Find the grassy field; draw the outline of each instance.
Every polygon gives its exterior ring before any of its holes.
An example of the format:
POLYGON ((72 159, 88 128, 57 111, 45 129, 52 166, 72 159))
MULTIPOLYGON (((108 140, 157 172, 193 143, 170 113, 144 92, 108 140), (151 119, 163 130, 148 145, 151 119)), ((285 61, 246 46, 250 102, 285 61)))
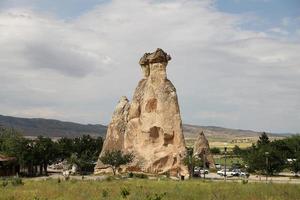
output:
MULTIPOLYGON (((213 140, 209 140, 210 149, 211 148, 216 147, 222 150, 223 150, 225 145, 224 143, 226 143, 226 144, 228 151, 231 151, 234 146, 236 145, 240 147, 241 148, 246 148, 251 146, 253 142, 254 143, 257 141, 253 141, 237 142, 233 142, 230 140, 222 142, 213 140)), ((187 146, 189 147, 193 147, 194 143, 195 143, 195 139, 193 138, 187 138, 185 141, 187 146)))
MULTIPOLYGON (((241 163, 239 164, 244 164, 243 160, 241 158, 235 157, 227 157, 226 162, 226 163, 229 168, 232 164, 241 163)), ((223 166, 225 165, 225 161, 224 156, 220 157, 222 156, 214 156, 214 159, 215 163, 221 164, 223 166)))
MULTIPOLYGON (((228 151, 231 151, 234 146, 236 145, 240 147, 241 148, 246 148, 251 146, 253 144, 250 142, 245 142, 237 143, 231 142, 226 144, 228 151)), ((225 145, 224 146, 224 142, 220 142, 214 141, 216 142, 211 142, 209 143, 210 147, 211 148, 216 147, 222 150, 223 150, 225 145)))
POLYGON ((24 185, 14 186, 10 184, 4 187, 0 185, 0 200, 49 200, 55 199, 66 200, 116 200, 120 199, 139 200, 201 200, 275 200, 300 200, 300 185, 278 184, 248 183, 249 184, 222 182, 203 182, 199 180, 180 181, 164 180, 148 180, 144 179, 122 180, 100 181, 83 181, 79 180, 61 181, 52 179, 44 181, 39 181, 25 180, 24 185))

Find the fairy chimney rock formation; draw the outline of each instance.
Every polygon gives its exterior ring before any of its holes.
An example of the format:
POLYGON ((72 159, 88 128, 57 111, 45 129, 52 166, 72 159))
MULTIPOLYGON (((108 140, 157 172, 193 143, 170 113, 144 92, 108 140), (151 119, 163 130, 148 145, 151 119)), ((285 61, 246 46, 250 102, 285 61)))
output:
POLYGON ((193 149, 194 155, 194 156, 198 156, 201 159, 203 159, 203 156, 205 156, 205 161, 209 164, 209 168, 215 168, 215 164, 214 162, 213 155, 211 154, 209 145, 208 141, 205 136, 203 132, 203 131, 199 133, 194 145, 194 151, 193 149))
MULTIPOLYGON (((108 126, 106 137, 103 144, 102 150, 99 156, 99 158, 107 151, 118 150, 123 150, 124 148, 124 135, 127 122, 127 118, 130 105, 128 99, 124 96, 122 96, 119 101, 112 116, 111 122, 108 126)), ((99 159, 95 168, 95 173, 104 172, 110 172, 110 170, 108 166, 103 164, 99 159)))
MULTIPOLYGON (((144 78, 140 80, 135 90, 127 115, 122 117, 127 121, 119 124, 124 124, 123 129, 115 129, 112 131, 109 129, 107 134, 117 134, 122 141, 122 150, 125 152, 130 152, 134 154, 135 158, 133 162, 127 166, 123 166, 123 171, 137 171, 156 174, 169 173, 175 176, 180 175, 187 176, 188 172, 187 168, 182 161, 186 153, 185 143, 182 128, 182 124, 176 91, 172 83, 167 78, 166 68, 168 63, 172 58, 161 49, 157 49, 154 53, 145 53, 142 57, 139 62, 141 66, 144 78), (120 130, 126 130, 123 132, 120 130)), ((113 149, 113 147, 108 148, 103 148, 102 152, 113 149)))

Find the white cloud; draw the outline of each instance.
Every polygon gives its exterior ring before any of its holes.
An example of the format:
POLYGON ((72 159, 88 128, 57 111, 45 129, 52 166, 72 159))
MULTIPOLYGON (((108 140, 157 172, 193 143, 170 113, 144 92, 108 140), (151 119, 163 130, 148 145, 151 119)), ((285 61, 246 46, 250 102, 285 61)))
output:
POLYGON ((275 27, 270 29, 271 32, 283 35, 287 35, 290 33, 288 31, 284 30, 283 29, 278 27, 275 27))
POLYGON ((119 97, 123 95, 131 97, 138 80, 142 77, 138 63, 140 56, 147 51, 154 51, 158 46, 167 51, 173 58, 168 67, 168 76, 177 88, 183 118, 183 122, 206 125, 213 125, 271 131, 299 131, 300 91, 300 60, 296 52, 300 52, 300 45, 290 42, 284 35, 274 38, 263 32, 247 31, 240 28, 241 23, 250 19, 244 19, 242 15, 233 15, 220 12, 214 8, 213 1, 180 0, 170 1, 142 1, 134 0, 128 1, 114 0, 101 5, 71 21, 65 21, 30 10, 3 10, 0 15, 0 45, 5 48, 0 48, 0 109, 2 114, 20 115, 32 117, 39 116, 84 122, 107 123, 119 97))

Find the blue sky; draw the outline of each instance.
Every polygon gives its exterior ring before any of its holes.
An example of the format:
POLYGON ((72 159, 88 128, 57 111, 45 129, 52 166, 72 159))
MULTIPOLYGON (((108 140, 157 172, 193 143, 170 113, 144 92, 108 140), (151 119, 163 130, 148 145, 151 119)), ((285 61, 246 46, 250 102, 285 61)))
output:
POLYGON ((284 27, 287 31, 292 32, 296 31, 296 28, 300 26, 300 18, 299 20, 300 12, 300 0, 217 0, 216 3, 216 7, 221 11, 237 14, 245 14, 260 19, 260 23, 256 22, 243 25, 243 27, 256 30, 264 30, 269 29, 275 27, 284 27))
MULTIPOLYGON (((262 19, 262 24, 253 24, 248 28, 264 29, 269 28, 275 26, 279 26, 283 24, 282 20, 287 19, 287 18, 292 19, 299 18, 300 14, 300 0, 215 0, 214 2, 218 10, 229 13, 238 14, 245 14, 262 19)), ((77 17, 91 9, 102 4, 109 2, 108 0, 66 0, 62 1, 40 0, 0 0, 0 7, 4 8, 21 7, 32 7, 38 10, 45 12, 50 12, 56 15, 60 18, 67 19, 71 19, 77 17)), ((291 25, 289 28, 293 31, 296 27, 291 25)), ((297 25, 300 25, 299 19, 297 25)))
POLYGON ((108 124, 112 113, 120 97, 126 95, 130 100, 138 82, 142 77, 138 63, 139 58, 145 52, 151 52, 160 46, 173 57, 168 67, 168 76, 177 89, 182 117, 184 123, 275 132, 300 132, 300 56, 300 1, 294 0, 169 0, 114 0, 110 1, 98 0, 66 0, 62 1, 44 0, 0 0, 0 45, 6 47, 0 49, 0 114, 27 117, 37 117, 52 118, 83 123, 97 123, 108 124))
MULTIPOLYGON (((298 27, 300 27, 300 0, 214 0, 213 3, 218 11, 234 14, 240 14, 250 19, 240 24, 240 28, 259 31, 264 31, 276 28, 281 28, 273 30, 273 33, 285 32, 285 31, 292 35, 296 32, 298 27)), ((67 20, 71 20, 100 5, 111 2, 108 0, 66 0, 62 1, 40 0, 1 0, 0 4, 0 8, 4 9, 7 8, 29 7, 40 12, 50 13, 61 19, 67 20)))

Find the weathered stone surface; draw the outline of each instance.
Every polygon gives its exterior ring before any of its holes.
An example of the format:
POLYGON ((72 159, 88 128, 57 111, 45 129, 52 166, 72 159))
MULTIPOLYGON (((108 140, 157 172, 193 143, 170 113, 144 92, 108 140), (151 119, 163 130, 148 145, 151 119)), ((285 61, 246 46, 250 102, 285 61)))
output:
MULTIPOLYGON (((135 156, 134 160, 130 165, 122 167, 124 171, 139 171, 149 173, 169 173, 175 176, 180 175, 187 176, 188 172, 187 167, 183 165, 182 161, 186 153, 184 137, 182 131, 182 125, 176 90, 172 83, 167 78, 166 69, 168 61, 172 58, 161 49, 157 49, 154 53, 147 53, 139 60, 141 65, 144 77, 139 83, 134 93, 132 101, 126 119, 127 121, 123 139, 123 152, 132 152, 135 156)), ((118 128, 116 131, 109 131, 114 134, 122 135, 118 128)))
POLYGON ((209 164, 209 168, 215 168, 215 163, 213 157, 212 153, 211 155, 209 144, 208 141, 205 136, 203 132, 203 131, 199 133, 194 145, 194 156, 198 156, 201 159, 203 159, 203 155, 205 157, 205 161, 209 164))
MULTIPOLYGON (((109 124, 106 136, 101 153, 99 156, 99 158, 102 156, 105 151, 118 150, 123 150, 124 148, 124 135, 127 122, 128 112, 130 107, 129 102, 127 98, 123 96, 120 99, 112 116, 112 118, 110 124, 109 124)), ((104 165, 99 159, 96 166, 94 172, 97 173, 106 172, 104 171, 110 172, 111 168, 110 170, 107 165, 104 165)))

